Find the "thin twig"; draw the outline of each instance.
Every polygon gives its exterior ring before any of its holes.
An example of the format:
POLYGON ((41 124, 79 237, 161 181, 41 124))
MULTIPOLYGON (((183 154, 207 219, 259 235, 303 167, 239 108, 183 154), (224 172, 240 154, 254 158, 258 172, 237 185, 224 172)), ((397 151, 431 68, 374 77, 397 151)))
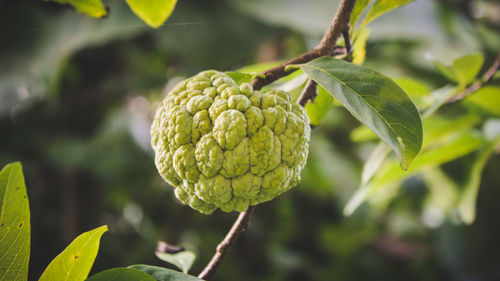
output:
POLYGON ((263 72, 256 78, 252 81, 252 85, 255 90, 260 90, 264 86, 269 84, 277 80, 294 72, 297 69, 292 69, 287 72, 284 68, 289 65, 305 63, 321 56, 320 52, 314 51, 310 51, 283 63, 275 67, 270 69, 263 72))
POLYGON ((249 206, 245 212, 240 213, 240 214, 230 230, 225 237, 221 243, 217 246, 215 255, 212 258, 208 264, 204 269, 197 277, 204 280, 213 280, 214 275, 221 263, 223 259, 233 245, 239 237, 249 226, 251 217, 256 206, 249 206))
MULTIPOLYGON (((345 49, 348 55, 347 60, 350 56, 351 45, 349 39, 350 23, 350 17, 356 0, 342 0, 336 14, 329 27, 318 46, 313 50, 317 50, 323 56, 332 56, 336 48, 336 42, 339 36, 343 34, 345 41, 345 49)), ((317 95, 317 84, 310 79, 307 83, 300 95, 297 101, 300 105, 305 106, 306 103, 314 100, 317 95)))
POLYGON ((310 79, 309 79, 306 84, 297 101, 301 106, 305 106, 308 101, 310 100, 314 100, 317 95, 317 84, 314 80, 310 79))
POLYGON ((342 32, 344 33, 342 33, 345 43, 345 47, 347 55, 348 56, 344 59, 350 62, 352 62, 352 47, 350 39, 349 30, 350 29, 348 26, 348 29, 342 32))
POLYGON ((463 91, 462 92, 455 95, 447 101, 447 104, 449 104, 457 102, 474 93, 475 92, 491 79, 500 66, 500 52, 499 52, 495 60, 488 70, 484 73, 480 80, 473 83, 463 91))

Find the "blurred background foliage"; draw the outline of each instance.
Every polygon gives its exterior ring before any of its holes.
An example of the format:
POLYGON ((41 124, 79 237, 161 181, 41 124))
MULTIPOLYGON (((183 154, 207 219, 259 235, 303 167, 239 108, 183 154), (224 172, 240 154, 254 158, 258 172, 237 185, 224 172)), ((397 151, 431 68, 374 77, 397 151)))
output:
MULTIPOLYGON (((149 127, 155 107, 177 81, 205 69, 234 70, 256 63, 278 61, 295 56, 315 46, 331 19, 339 1, 232 0, 180 0, 170 19, 158 30, 150 29, 134 15, 123 1, 113 0, 105 1, 111 12, 106 18, 96 20, 74 12, 70 7, 36 0, 2 1, 0 5, 0 164, 20 160, 24 166, 32 216, 32 254, 30 264, 30 280, 35 280, 50 261, 78 234, 105 223, 111 229, 104 237, 92 272, 139 263, 168 266, 154 256, 157 240, 182 245, 198 254, 192 272, 200 272, 237 215, 218 211, 208 217, 180 204, 156 171, 149 142, 149 127)), ((401 182, 387 184, 348 218, 343 215, 344 208, 360 184, 363 165, 377 144, 351 115, 324 96, 332 106, 313 131, 309 160, 300 185, 282 196, 257 208, 250 228, 233 249, 217 274, 219 280, 500 280, 500 226, 498 222, 500 190, 500 156, 491 157, 482 174, 475 222, 469 226, 462 224, 455 210, 461 187, 477 153, 472 149, 445 162, 439 169, 432 165, 401 182)), ((484 57, 483 71, 490 66, 500 48, 500 2, 485 0, 418 0, 369 23, 370 36, 366 45, 366 64, 407 85, 411 83, 417 105, 425 107, 427 99, 416 98, 450 83, 434 66, 435 59, 448 65, 455 58, 471 53, 482 53, 484 57)), ((488 113, 477 114, 477 107, 462 103, 443 106, 424 129, 437 134, 444 147, 455 139, 441 130, 447 129, 485 136, 499 131, 498 107, 470 100, 488 113)), ((500 84, 497 74, 490 84, 495 90, 500 84)))

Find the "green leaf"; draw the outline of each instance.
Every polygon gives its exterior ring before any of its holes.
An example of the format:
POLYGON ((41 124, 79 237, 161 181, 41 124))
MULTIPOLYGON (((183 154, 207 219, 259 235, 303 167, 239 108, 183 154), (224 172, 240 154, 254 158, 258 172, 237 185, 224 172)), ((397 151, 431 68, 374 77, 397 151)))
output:
POLYGON ((421 118, 417 108, 405 92, 394 82, 386 76, 369 68, 356 65, 329 57, 322 57, 302 65, 301 68, 314 80, 326 89, 340 102, 359 120, 373 131, 396 152, 401 161, 401 167, 406 170, 410 163, 420 151, 423 137, 421 118))
POLYGON ((84 233, 79 236, 62 252, 49 264, 38 281, 65 280, 78 281, 86 279, 89 273, 97 254, 99 246, 100 239, 103 233, 107 231, 107 226, 103 226, 84 233))
POLYGON ((168 263, 170 263, 176 266, 180 269, 185 273, 187 274, 193 263, 196 258, 196 255, 191 251, 186 250, 173 254, 160 252, 156 252, 156 256, 160 259, 168 263))
POLYGON ((450 142, 458 133, 462 132, 467 131, 477 124, 481 121, 480 117, 472 113, 471 113, 453 119, 436 116, 432 116, 423 120, 425 134, 422 148, 426 150, 431 147, 436 147, 450 142))
POLYGON ((327 115, 334 103, 334 99, 332 95, 327 92, 324 88, 318 85, 317 91, 318 95, 316 97, 313 102, 310 102, 305 105, 305 109, 310 120, 311 125, 316 126, 320 124, 327 115))
POLYGON ((480 108, 493 115, 500 116, 500 87, 496 86, 486 86, 481 88, 472 94, 466 97, 465 101, 470 104, 472 104, 480 108))
POLYGON ((422 110, 428 107, 430 102, 428 101, 433 98, 429 95, 430 89, 423 83, 415 79, 406 77, 402 77, 398 78, 392 78, 412 99, 420 110, 422 110))
POLYGON ((461 196, 460 200, 458 204, 458 212, 463 221, 467 224, 471 224, 474 222, 476 215, 476 202, 481 180, 481 175, 489 157, 495 150, 500 144, 500 137, 498 137, 491 142, 483 149, 479 152, 474 161, 468 175, 464 190, 461 196))
POLYGON ((128 267, 134 269, 139 270, 148 274, 158 281, 202 281, 199 278, 169 269, 155 266, 145 265, 140 264, 138 265, 133 265, 128 267))
POLYGON ((466 131, 450 142, 440 147, 423 152, 416 158, 411 167, 406 172, 399 169, 396 161, 392 161, 387 164, 370 183, 359 188, 349 201, 344 209, 344 215, 351 215, 368 197, 384 187, 409 177, 425 169, 435 167, 463 156, 473 151, 484 144, 485 140, 472 132, 466 131))
POLYGON ((112 269, 106 270, 96 274, 87 279, 87 281, 155 281, 155 279, 149 275, 141 271, 135 269, 129 268, 114 268, 112 269))
POLYGON ((100 18, 107 15, 107 10, 101 0, 49 0, 55 2, 62 4, 69 4, 75 7, 75 8, 79 13, 83 13, 95 18, 100 18))
POLYGON ((169 17, 173 11, 176 4, 177 0, 126 0, 132 11, 146 23, 153 28, 157 28, 161 26, 169 17))
POLYGON ((357 0, 354 7, 350 17, 350 21, 351 31, 352 31, 358 19, 367 6, 371 0, 357 0))
POLYGON ((388 167, 385 173, 373 180, 372 184, 376 186, 382 186, 387 183, 397 181, 408 177, 420 171, 425 168, 434 167, 461 157, 471 152, 476 149, 486 141, 483 138, 469 131, 466 131, 449 142, 441 146, 424 152, 416 158, 412 166, 406 171, 399 170, 395 162, 388 167))
POLYGON ((252 74, 245 73, 234 71, 228 71, 224 73, 226 74, 231 78, 239 85, 240 85, 243 83, 250 83, 257 75, 256 73, 252 74))
POLYGON ((464 87, 474 80, 481 68, 484 62, 484 56, 480 53, 475 53, 473 54, 466 55, 454 60, 451 65, 447 66, 440 62, 436 61, 434 63, 435 67, 446 77, 450 80, 459 84, 459 86, 464 87))
POLYGON ((30 212, 22 168, 19 162, 6 165, 0 172, 0 280, 11 280, 15 281, 20 280, 27 280, 29 258, 30 254, 30 212))
POLYGON ((430 91, 429 87, 422 82, 417 80, 413 78, 405 77, 399 77, 397 78, 391 78, 412 98, 416 98, 420 97, 427 96, 429 95, 430 91))
MULTIPOLYGON (((445 142, 449 142, 457 133, 467 130, 476 125, 481 121, 481 117, 473 113, 469 113, 456 118, 445 118, 433 115, 423 119, 423 127, 425 132, 421 150, 425 150, 431 146, 435 147, 441 145, 445 142)), ((360 142, 372 141, 376 139, 376 135, 366 126, 362 125, 351 131, 350 135, 351 141, 360 142)))
POLYGON ((413 1, 414 0, 377 0, 371 8, 367 14, 362 24, 361 25, 360 29, 373 20, 381 15, 401 6, 405 5, 413 1))
POLYGON ((352 62, 355 64, 360 65, 365 61, 366 53, 366 44, 369 37, 370 31, 368 28, 363 28, 356 37, 353 43, 353 52, 352 54, 353 58, 352 62))

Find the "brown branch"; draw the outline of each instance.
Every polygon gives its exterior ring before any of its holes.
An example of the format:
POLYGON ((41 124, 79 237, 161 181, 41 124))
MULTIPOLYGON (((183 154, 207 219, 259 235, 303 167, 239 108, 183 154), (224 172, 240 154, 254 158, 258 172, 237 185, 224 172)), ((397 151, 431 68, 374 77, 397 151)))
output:
POLYGON ((474 93, 475 92, 491 79, 500 66, 500 52, 499 52, 495 60, 488 70, 484 73, 480 80, 473 83, 463 91, 455 95, 447 101, 447 104, 449 104, 457 102, 474 93))
POLYGON ((341 33, 345 30, 349 30, 349 25, 350 17, 356 0, 342 0, 333 19, 319 44, 312 50, 290 60, 278 66, 265 71, 252 81, 252 85, 254 89, 259 90, 264 86, 269 84, 277 80, 294 72, 297 69, 292 69, 287 72, 285 68, 289 65, 305 63, 319 57, 324 56, 331 55, 336 48, 336 42, 341 33))
POLYGON ((349 27, 350 17, 355 4, 355 0, 341 0, 335 16, 330 24, 329 28, 325 33, 322 39, 318 45, 315 49, 319 51, 322 56, 330 55, 334 48, 337 40, 341 33, 345 31, 349 31, 349 27))
POLYGON ((255 90, 260 90, 264 86, 269 84, 277 80, 294 72, 297 69, 292 69, 287 72, 284 68, 289 65, 305 63, 321 56, 319 52, 315 51, 310 51, 281 64, 275 67, 270 69, 263 72, 256 78, 252 81, 252 85, 255 90))
POLYGON ((349 30, 349 26, 348 29, 343 32, 342 35, 344 39, 345 43, 345 47, 347 55, 348 56, 344 59, 350 62, 352 62, 353 55, 352 54, 352 47, 350 39, 349 30))
POLYGON ((301 106, 305 106, 308 101, 313 100, 314 100, 317 95, 317 84, 314 80, 310 79, 309 79, 297 101, 297 103, 301 105, 301 106))
POLYGON ((227 234, 223 241, 217 246, 215 255, 212 258, 208 264, 204 269, 198 276, 198 278, 209 281, 209 280, 213 280, 214 275, 221 263, 223 259, 233 245, 239 237, 249 226, 251 217, 256 206, 249 206, 245 212, 240 213, 240 214, 230 230, 227 234))

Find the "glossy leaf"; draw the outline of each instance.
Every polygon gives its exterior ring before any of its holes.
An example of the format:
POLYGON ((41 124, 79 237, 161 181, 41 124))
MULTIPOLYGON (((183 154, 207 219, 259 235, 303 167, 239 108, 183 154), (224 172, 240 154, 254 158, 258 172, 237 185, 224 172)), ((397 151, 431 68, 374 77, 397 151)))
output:
POLYGON ((423 110, 429 107, 429 106, 432 101, 432 97, 429 95, 431 91, 423 82, 416 80, 412 78, 404 77, 397 78, 391 78, 396 82, 412 99, 420 110, 423 110))
MULTIPOLYGON (((459 132, 467 130, 476 125, 481 121, 481 117, 475 114, 471 113, 453 119, 433 115, 423 119, 423 125, 425 133, 422 148, 423 151, 432 146, 435 147, 441 145, 445 142, 447 142, 459 132)), ((370 129, 363 125, 351 131, 350 137, 352 141, 359 142, 374 141, 377 137, 370 129)))
POLYGON ((197 256, 191 251, 185 250, 180 252, 172 254, 168 253, 156 252, 156 256, 160 259, 168 263, 170 263, 176 266, 180 269, 185 273, 189 273, 188 272, 197 256))
POLYGON ((366 44, 369 37, 370 31, 370 30, 366 27, 362 29, 356 37, 353 43, 353 51, 352 55, 353 57, 352 61, 354 64, 361 65, 365 61, 366 53, 366 44))
POLYGON ((320 124, 327 115, 334 103, 334 99, 332 95, 327 92, 323 87, 319 86, 317 90, 318 94, 312 103, 311 101, 305 105, 305 109, 310 120, 311 125, 316 126, 320 124))
POLYGON ((42 275, 39 280, 41 281, 62 280, 80 281, 86 279, 89 273, 97 254, 99 247, 100 239, 103 233, 107 231, 107 226, 103 226, 84 233, 79 236, 62 252, 51 262, 42 275))
POLYGON ((481 88, 466 98, 465 101, 478 107, 493 115, 500 116, 500 87, 496 86, 486 86, 481 88))
POLYGON ((420 151, 423 137, 422 124, 418 110, 406 93, 394 82, 386 76, 367 67, 359 66, 340 60, 328 57, 321 57, 301 66, 305 73, 326 89, 358 119, 372 130, 395 151, 399 158, 403 169, 407 169, 410 163, 420 151))
POLYGON ((169 269, 155 266, 138 264, 140 265, 133 265, 129 267, 146 273, 151 276, 158 281, 202 281, 199 278, 169 269))
POLYGON ((398 78, 393 78, 394 82, 395 82, 412 98, 416 98, 429 95, 430 91, 429 87, 422 82, 417 80, 413 78, 405 77, 400 77, 398 78))
POLYGON ((153 28, 157 28, 161 26, 169 17, 173 11, 175 7, 177 0, 125 0, 135 14, 140 17, 143 21, 153 28))
POLYGON ((428 148, 435 147, 448 143, 455 137, 458 133, 470 130, 474 126, 478 124, 481 120, 481 118, 475 114, 471 113, 453 119, 437 116, 432 116, 423 120, 424 128, 425 132, 423 144, 423 149, 427 150, 428 148))
POLYGON ((155 281, 155 279, 149 275, 141 271, 135 269, 129 268, 114 268, 112 269, 106 270, 96 274, 87 279, 87 281, 155 281))
POLYGON ((399 169, 396 160, 389 163, 377 174, 379 175, 366 185, 359 188, 349 201, 344 209, 344 215, 351 215, 368 197, 380 189, 388 185, 398 182, 415 174, 425 169, 435 167, 463 156, 473 151, 485 143, 484 139, 470 132, 465 132, 447 144, 424 152, 419 155, 406 172, 399 169))
POLYGON ((471 168, 468 172, 468 177, 466 182, 465 187, 458 205, 458 212, 463 221, 467 224, 471 224, 474 222, 476 215, 476 202, 481 180, 481 175, 484 168, 489 157, 500 144, 500 137, 498 137, 491 142, 483 149, 479 152, 474 161, 471 168))
POLYGON ((69 4, 73 6, 78 12, 83 13, 95 18, 100 18, 107 15, 107 10, 101 0, 49 0, 51 1, 63 4, 69 4))
POLYGON ((360 28, 383 14, 388 12, 394 9, 407 4, 413 1, 414 0, 376 0, 376 1, 371 8, 367 14, 360 28))
POLYGON ((436 61, 434 63, 436 67, 440 72, 442 74, 450 80, 459 84, 460 86, 464 87, 475 79, 483 64, 484 60, 484 56, 479 53, 472 54, 466 55, 454 60, 451 65, 444 65, 443 63, 436 61))
POLYGON ((27 280, 29 259, 30 255, 30 211, 21 163, 17 162, 5 166, 0 172, 0 280, 27 280))

